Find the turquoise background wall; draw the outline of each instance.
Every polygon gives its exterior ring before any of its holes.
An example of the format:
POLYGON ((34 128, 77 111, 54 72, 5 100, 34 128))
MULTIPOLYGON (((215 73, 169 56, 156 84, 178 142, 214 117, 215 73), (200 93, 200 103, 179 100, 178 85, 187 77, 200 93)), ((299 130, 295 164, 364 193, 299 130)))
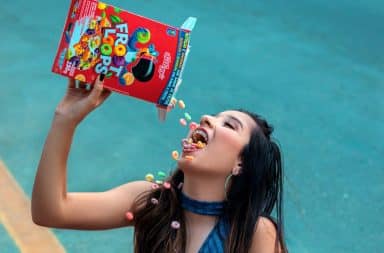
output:
MULTIPOLYGON (((240 107, 255 111, 269 120, 275 127, 274 135, 281 145, 284 157, 285 173, 285 219, 287 243, 291 252, 306 253, 349 252, 382 252, 384 245, 383 195, 384 191, 384 99, 384 25, 384 2, 379 0, 353 1, 340 0, 336 1, 304 0, 236 1, 175 1, 165 0, 127 1, 111 0, 109 3, 168 24, 179 25, 189 16, 197 16, 198 22, 192 35, 192 48, 178 96, 187 102, 187 110, 196 121, 202 114, 240 107)), ((56 106, 66 90, 66 79, 50 72, 51 67, 70 1, 37 1, 5 0, 0 6, 1 35, 0 50, 0 156, 29 197, 41 152, 56 106)), ((103 191, 128 181, 142 179, 146 172, 167 171, 176 165, 169 156, 171 151, 179 147, 179 141, 186 133, 186 129, 177 123, 183 112, 176 108, 164 123, 157 122, 154 105, 114 93, 107 102, 93 113, 79 126, 74 139, 68 170, 68 191, 103 191)), ((113 230, 93 231, 53 230, 68 252, 132 252, 132 228, 113 230)), ((15 252, 8 236, 1 232, 0 237, 7 252, 15 252)))

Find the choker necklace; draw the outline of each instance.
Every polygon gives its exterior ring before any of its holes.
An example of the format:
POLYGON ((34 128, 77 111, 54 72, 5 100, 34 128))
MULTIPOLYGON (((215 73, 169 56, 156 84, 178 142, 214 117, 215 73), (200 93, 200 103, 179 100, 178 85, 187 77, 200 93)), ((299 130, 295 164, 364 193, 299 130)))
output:
POLYGON ((223 211, 225 203, 225 201, 212 202, 206 201, 201 201, 193 199, 187 196, 181 191, 180 190, 181 202, 181 206, 185 209, 191 212, 202 215, 217 216, 221 215, 223 211))

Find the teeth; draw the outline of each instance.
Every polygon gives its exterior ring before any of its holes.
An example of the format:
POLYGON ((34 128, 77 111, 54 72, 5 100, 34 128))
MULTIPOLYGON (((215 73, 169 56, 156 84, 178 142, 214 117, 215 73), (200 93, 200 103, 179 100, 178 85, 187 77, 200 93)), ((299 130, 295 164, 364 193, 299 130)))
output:
POLYGON ((205 143, 209 142, 208 141, 208 137, 205 131, 198 129, 192 134, 194 135, 198 134, 199 135, 202 137, 203 137, 205 143))

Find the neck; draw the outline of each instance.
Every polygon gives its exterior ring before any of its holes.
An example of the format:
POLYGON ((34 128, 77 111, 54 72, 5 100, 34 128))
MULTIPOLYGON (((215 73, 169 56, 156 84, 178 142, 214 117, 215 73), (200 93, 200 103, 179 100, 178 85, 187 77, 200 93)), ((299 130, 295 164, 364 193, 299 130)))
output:
MULTIPOLYGON (((221 179, 218 177, 200 177, 195 174, 191 175, 187 173, 184 173, 184 181, 183 185, 182 192, 189 197, 195 200, 201 201, 216 202, 224 201, 225 197, 224 187, 225 179, 221 179)), ((184 210, 184 213, 188 227, 201 226, 212 226, 215 224, 217 217, 213 216, 203 215, 188 211, 189 210, 184 210)))
POLYGON ((184 182, 182 191, 188 196, 196 200, 203 201, 223 201, 225 198, 225 194, 224 187, 225 179, 218 177, 201 177, 194 175, 196 174, 191 175, 184 172, 184 182))

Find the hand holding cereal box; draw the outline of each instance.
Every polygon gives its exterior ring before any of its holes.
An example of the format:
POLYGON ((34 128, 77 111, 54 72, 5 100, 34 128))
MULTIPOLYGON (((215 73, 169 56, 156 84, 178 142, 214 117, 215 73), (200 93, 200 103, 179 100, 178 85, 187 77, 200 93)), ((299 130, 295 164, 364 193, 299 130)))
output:
POLYGON ((113 91, 157 104, 161 118, 165 119, 165 112, 172 106, 171 99, 175 95, 180 84, 183 70, 189 50, 190 34, 197 20, 192 17, 188 18, 181 28, 170 26, 95 0, 72 0, 69 10, 64 29, 52 68, 53 72, 92 84, 99 74, 105 74, 104 87, 113 91))

